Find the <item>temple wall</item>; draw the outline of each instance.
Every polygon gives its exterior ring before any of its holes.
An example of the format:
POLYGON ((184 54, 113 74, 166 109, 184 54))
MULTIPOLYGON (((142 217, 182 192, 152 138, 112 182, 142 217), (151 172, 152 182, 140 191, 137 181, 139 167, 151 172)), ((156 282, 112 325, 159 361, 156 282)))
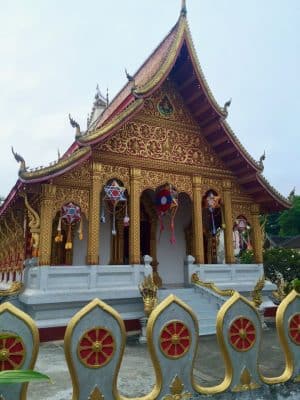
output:
POLYGON ((88 238, 88 223, 85 217, 83 215, 83 239, 79 241, 78 233, 76 232, 74 237, 73 244, 73 266, 78 266, 85 265, 86 263, 87 246, 88 238))
POLYGON ((162 279, 163 284, 183 284, 184 280, 184 260, 186 257, 186 251, 185 228, 190 224, 192 215, 192 209, 191 202, 186 194, 181 194, 179 197, 179 207, 175 219, 175 231, 176 243, 172 245, 170 242, 171 233, 169 227, 169 218, 165 216, 163 220, 165 227, 164 231, 161 234, 160 241, 159 238, 159 225, 158 223, 157 240, 157 256, 159 264, 158 269, 160 275, 162 279))
POLYGON ((100 259, 100 265, 107 265, 110 263, 111 243, 111 216, 106 214, 106 223, 100 223, 100 232, 99 245, 100 251, 99 249, 100 259))

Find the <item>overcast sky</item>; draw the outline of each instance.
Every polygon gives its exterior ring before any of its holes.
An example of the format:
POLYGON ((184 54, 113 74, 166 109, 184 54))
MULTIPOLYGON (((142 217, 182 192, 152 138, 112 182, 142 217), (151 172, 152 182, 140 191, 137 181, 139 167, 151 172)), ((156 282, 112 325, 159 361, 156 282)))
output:
MULTIPOLYGON (((11 154, 10 145, 23 156, 30 167, 45 165, 57 158, 57 147, 63 153, 73 141, 74 133, 68 122, 68 112, 85 128, 87 115, 91 109, 97 83, 105 94, 107 86, 112 98, 126 81, 124 67, 131 73, 135 71, 174 25, 179 14, 181 0, 42 0, 0 0, 1 9, 0 17, 0 195, 7 195, 17 179, 18 167, 11 154)), ((265 176, 282 194, 288 195, 294 186, 300 193, 299 162, 300 132, 298 122, 300 107, 300 0, 187 0, 188 18, 195 46, 208 83, 220 105, 232 97, 228 121, 242 143, 256 160, 266 149, 265 176)))

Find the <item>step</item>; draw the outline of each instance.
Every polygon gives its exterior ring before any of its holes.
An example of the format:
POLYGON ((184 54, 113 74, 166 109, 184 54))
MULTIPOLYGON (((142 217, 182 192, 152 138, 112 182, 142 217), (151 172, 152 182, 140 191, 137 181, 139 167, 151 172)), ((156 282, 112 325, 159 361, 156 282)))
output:
POLYGON ((159 301, 163 300, 171 294, 175 295, 177 297, 188 305, 193 311, 197 318, 199 326, 199 335, 210 335, 216 333, 216 318, 217 314, 216 303, 216 298, 211 294, 209 292, 204 296, 193 288, 169 288, 165 289, 159 289, 158 294, 159 301))

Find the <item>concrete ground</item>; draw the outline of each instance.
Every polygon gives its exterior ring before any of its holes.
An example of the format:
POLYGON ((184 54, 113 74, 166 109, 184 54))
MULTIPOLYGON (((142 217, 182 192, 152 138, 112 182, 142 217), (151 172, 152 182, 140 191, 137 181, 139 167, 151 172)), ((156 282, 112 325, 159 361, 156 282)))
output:
MULTIPOLYGON (((71 381, 64 357, 63 342, 42 343, 35 370, 45 373, 51 377, 52 384, 46 383, 33 383, 29 385, 28 394, 28 400, 71 400, 72 396, 72 392, 71 381)), ((154 376, 154 372, 146 346, 138 343, 137 338, 129 338, 127 344, 125 354, 121 367, 118 382, 119 389, 122 394, 129 397, 141 396, 149 393, 155 381, 154 376)), ((199 338, 199 348, 196 360, 194 373, 197 380, 201 385, 212 386, 222 381, 224 373, 223 361, 218 346, 217 341, 215 336, 207 336, 199 338)), ((284 357, 280 349, 276 331, 272 325, 269 330, 264 331, 259 362, 262 374, 266 376, 276 376, 280 375, 284 368, 284 357)))

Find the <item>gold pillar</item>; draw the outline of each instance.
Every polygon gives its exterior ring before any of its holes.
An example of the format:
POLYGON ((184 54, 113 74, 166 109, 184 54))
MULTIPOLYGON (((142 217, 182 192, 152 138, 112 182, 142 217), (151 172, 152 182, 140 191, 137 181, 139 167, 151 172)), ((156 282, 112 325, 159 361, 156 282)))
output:
POLYGON ((251 205, 252 227, 252 242, 254 253, 255 262, 259 264, 263 263, 263 253, 262 249, 263 249, 262 239, 261 228, 259 219, 260 211, 259 207, 256 203, 251 205))
POLYGON ((41 208, 40 217, 41 221, 40 232, 39 260, 39 265, 51 265, 51 253, 52 231, 53 203, 55 198, 56 192, 56 185, 44 184, 41 187, 41 208))
POLYGON ((224 237, 225 241, 225 251, 226 263, 231 264, 235 263, 234 251, 233 246, 233 227, 232 214, 231 191, 231 181, 227 180, 223 180, 223 189, 224 197, 223 195, 224 207, 224 211, 225 233, 224 237))
POLYGON ((141 170, 137 168, 131 168, 130 173, 130 217, 129 240, 129 260, 130 264, 140 264, 141 260, 140 259, 140 186, 141 170))
POLYGON ((203 234, 202 210, 201 182, 201 177, 195 175, 193 178, 193 248, 195 253, 194 255, 196 264, 204 264, 204 257, 203 234))
POLYGON ((89 213, 88 236, 88 245, 87 264, 92 265, 99 265, 99 246, 100 224, 100 201, 102 185, 102 174, 101 176, 102 164, 93 161, 92 170, 92 185, 90 190, 89 201, 89 213))

